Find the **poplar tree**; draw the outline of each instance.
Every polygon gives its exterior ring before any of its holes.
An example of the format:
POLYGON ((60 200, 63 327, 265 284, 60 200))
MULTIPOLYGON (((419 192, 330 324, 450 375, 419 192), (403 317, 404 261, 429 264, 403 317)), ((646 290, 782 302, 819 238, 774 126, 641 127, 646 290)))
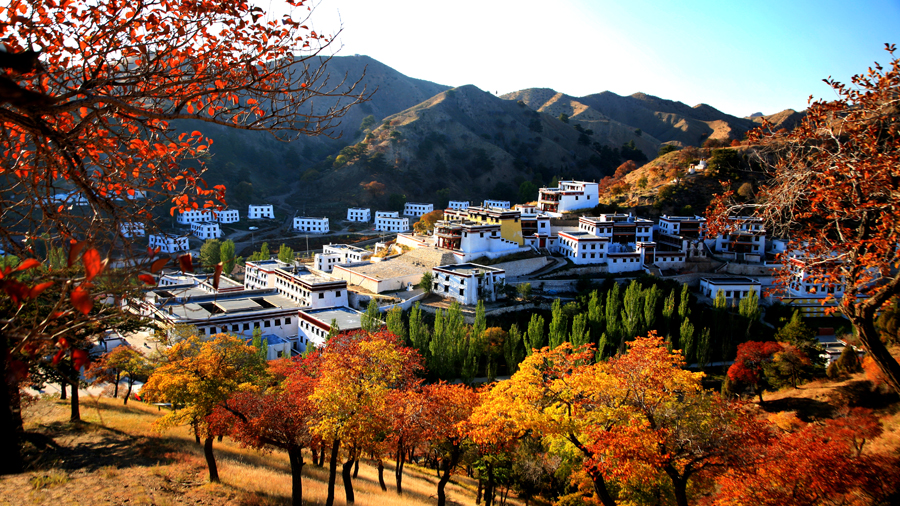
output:
POLYGON ((386 312, 386 324, 389 332, 401 338, 402 342, 406 343, 410 343, 408 334, 402 318, 403 310, 398 306, 397 306, 386 312))
POLYGON ((590 331, 588 327, 588 315, 584 313, 575 315, 573 321, 571 335, 569 340, 572 345, 576 347, 581 346, 590 342, 590 331))
POLYGON ((429 353, 430 335, 427 327, 423 321, 419 302, 416 302, 412 308, 409 315, 409 337, 413 347, 418 350, 427 361, 427 353, 429 353))
MULTIPOLYGON (((674 340, 672 329, 675 309, 675 303, 676 293, 675 289, 671 289, 663 304, 662 313, 665 326, 665 330, 666 334, 669 338, 674 340)), ((677 343, 674 343, 676 348, 678 347, 677 343)))
POLYGON ((539 350, 546 345, 544 334, 544 321, 543 317, 537 314, 533 314, 529 322, 526 337, 526 352, 529 357, 532 353, 532 350, 536 349, 539 350))
POLYGON ((503 344, 503 350, 504 356, 507 366, 507 374, 511 376, 518 370, 518 364, 525 358, 524 336, 517 326, 514 322, 510 328, 503 344))
POLYGON ((565 315, 563 314, 561 302, 558 298, 553 303, 551 309, 552 315, 549 330, 550 349, 554 349, 555 348, 564 342, 567 336, 567 323, 565 315))
POLYGON ((643 304, 642 289, 637 281, 633 280, 627 288, 624 295, 623 308, 621 312, 621 316, 625 332, 624 338, 619 341, 619 353, 625 352, 625 341, 630 340, 638 336, 640 332, 642 323, 643 304))
POLYGON ((609 343, 614 345, 617 349, 622 338, 622 323, 620 317, 622 303, 620 299, 620 291, 619 284, 615 283, 610 291, 607 292, 605 311, 606 331, 606 335, 609 343))

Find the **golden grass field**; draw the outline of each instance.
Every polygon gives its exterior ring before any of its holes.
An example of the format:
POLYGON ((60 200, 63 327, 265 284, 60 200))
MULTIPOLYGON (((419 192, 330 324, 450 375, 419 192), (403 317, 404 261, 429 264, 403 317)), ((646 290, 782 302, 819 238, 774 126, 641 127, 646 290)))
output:
MULTIPOLYGON (((61 448, 42 452, 36 458, 36 470, 19 475, 0 478, 0 506, 49 505, 195 505, 263 506, 290 504, 291 485, 287 455, 282 452, 262 452, 242 447, 228 439, 214 445, 221 483, 211 485, 201 447, 184 426, 161 433, 155 431, 151 423, 162 414, 154 407, 134 401, 123 407, 122 400, 84 397, 81 409, 83 424, 68 423, 69 403, 46 397, 24 410, 26 430, 46 433, 61 448)), ((394 489, 393 462, 386 461, 384 475, 389 490, 380 490, 374 464, 363 459, 355 485, 356 505, 430 505, 436 503, 436 471, 406 464, 403 483, 404 495, 398 495, 394 489)), ((303 471, 304 505, 323 505, 327 494, 328 469, 313 466, 308 454, 303 471)), ((475 504, 477 482, 462 475, 453 476, 447 487, 448 504, 464 505, 475 504)), ((335 505, 345 504, 341 478, 338 470, 335 505)), ((507 504, 523 504, 511 496, 507 504)))

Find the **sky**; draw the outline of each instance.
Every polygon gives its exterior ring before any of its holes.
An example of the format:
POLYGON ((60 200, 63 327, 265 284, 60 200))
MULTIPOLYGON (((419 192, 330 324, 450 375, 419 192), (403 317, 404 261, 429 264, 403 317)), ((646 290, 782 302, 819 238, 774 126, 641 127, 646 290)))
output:
MULTIPOLYGON (((782 0, 778 1, 566 0, 458 0, 449 3, 430 0, 320 0, 307 24, 321 33, 341 31, 336 39, 340 55, 365 54, 408 76, 450 86, 472 84, 486 91, 501 94, 528 88, 549 88, 576 97, 607 91, 625 95, 641 92, 694 106, 702 102, 740 118, 756 112, 771 114, 787 109, 804 110, 809 97, 832 99, 836 95, 822 80, 830 76, 844 83, 876 62, 886 65, 891 60, 883 44, 900 42, 900 0, 782 0)), ((267 0, 275 8, 279 0, 267 0)))

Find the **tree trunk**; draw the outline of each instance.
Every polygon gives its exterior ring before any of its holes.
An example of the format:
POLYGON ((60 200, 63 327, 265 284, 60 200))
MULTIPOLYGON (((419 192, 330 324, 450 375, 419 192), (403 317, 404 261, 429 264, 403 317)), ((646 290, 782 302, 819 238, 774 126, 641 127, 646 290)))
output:
POLYGON ((379 458, 377 463, 378 477, 379 484, 383 492, 388 490, 385 483, 383 474, 384 470, 383 459, 379 458))
POLYGON ((476 505, 480 505, 482 500, 483 494, 483 481, 479 478, 478 480, 476 496, 476 505))
POLYGON ((352 468, 356 460, 351 453, 348 457, 347 461, 342 465, 342 478, 345 494, 346 504, 353 504, 355 501, 355 497, 353 489, 351 473, 352 475, 352 468))
POLYGON ((590 474, 594 486, 595 492, 603 505, 606 506, 616 506, 616 502, 605 485, 605 481, 600 471, 595 470, 590 474))
MULTIPOLYGON (((127 403, 129 399, 132 392, 133 386, 133 381, 129 375, 128 389, 124 399, 124 405, 127 405, 127 403)), ((118 381, 117 383, 117 390, 118 388, 118 381)))
POLYGON ((357 457, 354 462, 353 477, 355 480, 358 476, 360 458, 357 457))
POLYGON ((445 487, 449 480, 450 476, 450 464, 449 460, 444 460, 443 471, 440 475, 437 487, 437 506, 445 506, 446 500, 445 487))
POLYGON ((74 382, 71 386, 72 391, 71 394, 71 399, 70 403, 71 407, 70 416, 70 422, 81 422, 80 413, 80 408, 78 386, 79 381, 77 377, 74 382))
POLYGON ((302 486, 302 470, 304 463, 301 448, 288 448, 288 454, 291 466, 292 494, 292 506, 302 506, 303 487, 302 486))
POLYGON ((858 314, 850 317, 850 321, 855 328, 860 341, 868 353, 879 367, 891 388, 896 392, 900 394, 900 366, 890 353, 887 348, 881 340, 880 335, 874 325, 874 321, 875 315, 873 310, 871 315, 866 311, 862 310, 858 310, 858 314))
POLYGON ((493 501, 494 491, 494 483, 493 470, 491 465, 487 465, 487 482, 484 489, 484 500, 485 506, 491 506, 493 501))
POLYGON ((318 465, 318 459, 317 450, 315 446, 313 446, 310 448, 312 460, 313 465, 318 465))
POLYGON ((68 386, 67 382, 61 379, 60 384, 60 400, 67 400, 68 398, 67 390, 68 386))
POLYGON ((204 453, 209 470, 209 478, 211 483, 219 483, 220 481, 218 474, 217 467, 213 450, 213 437, 206 437, 204 445, 204 453))
POLYGON ((20 451, 19 444, 21 429, 20 401, 18 393, 19 387, 15 374, 11 369, 6 337, 0 335, 0 434, 4 435, 0 439, 0 475, 18 474, 24 471, 24 465, 20 451))
POLYGON ((333 506, 334 500, 334 491, 336 479, 336 470, 338 455, 340 444, 340 440, 335 439, 332 444, 332 448, 329 463, 330 464, 328 486, 327 496, 325 506, 333 506))
POLYGON ((687 478, 680 475, 674 467, 670 465, 665 465, 664 470, 670 478, 673 486, 673 491, 677 506, 688 506, 688 502, 686 490, 687 478))
POLYGON ((405 460, 406 456, 403 450, 401 441, 399 449, 398 450, 395 471, 395 478, 397 493, 401 495, 403 494, 402 485, 403 472, 403 468, 405 464, 405 460))
MULTIPOLYGON (((121 371, 117 369, 116 372, 115 382, 114 387, 114 398, 118 398, 119 384, 121 371)), ((126 404, 127 402, 127 396, 126 398, 126 404)))

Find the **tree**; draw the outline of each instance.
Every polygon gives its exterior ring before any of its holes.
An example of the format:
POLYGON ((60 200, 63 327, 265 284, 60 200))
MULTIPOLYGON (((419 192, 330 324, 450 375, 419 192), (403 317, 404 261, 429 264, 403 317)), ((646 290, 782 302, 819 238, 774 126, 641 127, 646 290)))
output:
POLYGON ((567 319, 561 308, 561 303, 560 299, 555 299, 551 307, 551 321, 549 327, 549 337, 550 349, 555 348, 564 342, 568 336, 567 333, 567 319))
POLYGON ((738 345, 737 357, 726 373, 732 381, 739 381, 750 385, 759 396, 760 403, 764 402, 762 395, 766 385, 765 370, 773 362, 775 354, 783 350, 782 345, 776 342, 765 342, 749 341, 738 345))
POLYGON ((221 259, 221 242, 217 239, 207 239, 201 247, 200 252, 200 262, 203 267, 209 269, 214 269, 216 265, 220 263, 221 259))
POLYGON ((545 339, 544 330, 544 321, 543 317, 535 313, 532 316, 529 322, 525 336, 525 348, 528 355, 532 354, 534 350, 540 350, 547 344, 545 339))
POLYGON ((827 78, 838 98, 832 101, 817 100, 810 105, 802 122, 790 132, 773 132, 767 128, 755 130, 748 135, 750 143, 760 145, 768 179, 759 189, 754 203, 739 203, 730 192, 722 193, 709 208, 710 234, 716 234, 727 229, 727 217, 750 212, 764 219, 768 232, 776 236, 789 237, 790 241, 779 276, 788 283, 801 268, 810 281, 826 287, 844 286, 844 294, 838 302, 837 310, 850 320, 862 344, 881 369, 893 389, 900 392, 900 366, 881 341, 874 323, 876 314, 894 297, 900 294, 900 278, 895 270, 900 258, 900 227, 896 226, 900 210, 900 194, 894 191, 900 165, 900 131, 897 126, 900 113, 896 100, 896 90, 900 83, 900 60, 894 56, 895 45, 886 45, 892 61, 887 68, 877 64, 866 73, 852 77, 852 87, 827 78))
POLYGON ((419 220, 415 223, 414 227, 417 232, 424 234, 433 231, 435 226, 436 222, 443 219, 443 210, 439 209, 422 215, 419 220))
POLYGON ((423 273, 417 286, 421 289, 426 293, 430 293, 433 288, 433 276, 431 272, 427 271, 423 273))
POLYGON ((227 334, 217 334, 213 340, 202 342, 195 336, 177 343, 166 351, 167 362, 155 370, 142 389, 142 393, 151 402, 162 402, 180 406, 177 410, 170 412, 153 423, 158 427, 165 428, 180 425, 190 425, 197 436, 205 439, 204 450, 211 482, 219 482, 217 466, 213 452, 213 437, 223 432, 210 424, 208 418, 217 407, 223 406, 230 395, 258 381, 263 373, 263 365, 256 348, 245 344, 241 338, 227 334))
POLYGON ((424 412, 421 420, 424 427, 423 439, 440 460, 440 472, 437 487, 437 506, 446 505, 445 487, 453 471, 459 463, 464 451, 464 445, 467 440, 466 426, 464 425, 479 402, 479 397, 475 390, 460 384, 451 385, 442 382, 423 387, 424 399, 424 412))
POLYGON ((114 397, 118 397, 119 382, 123 373, 128 377, 128 389, 125 394, 123 404, 127 405, 128 400, 131 394, 135 381, 145 380, 150 375, 152 368, 150 361, 141 353, 129 345, 120 345, 102 356, 96 361, 92 363, 90 368, 85 371, 86 379, 93 380, 93 384, 110 382, 114 383, 114 397))
POLYGON ((516 286, 516 292, 520 298, 524 301, 528 301, 532 299, 533 294, 532 287, 531 283, 521 283, 516 286))
POLYGON ((397 337, 386 332, 372 332, 357 331, 342 334, 331 340, 328 346, 321 351, 321 367, 316 386, 310 397, 319 414, 310 427, 322 440, 331 442, 330 471, 326 505, 333 505, 338 453, 341 445, 347 448, 348 457, 341 469, 347 504, 355 501, 351 478, 351 470, 362 449, 372 442, 382 430, 383 413, 391 408, 388 404, 390 391, 409 387, 417 381, 415 377, 421 367, 421 359, 414 350, 402 346, 397 337))
POLYGON ((227 276, 231 276, 238 259, 235 255, 235 243, 229 239, 228 240, 222 241, 220 247, 220 260, 223 264, 223 273, 227 276))
POLYGON ((244 390, 231 395, 226 402, 215 407, 210 419, 212 425, 222 427, 219 432, 224 432, 243 445, 262 450, 276 448, 285 450, 288 454, 291 469, 292 487, 292 505, 299 506, 303 504, 302 470, 304 463, 302 450, 312 445, 317 439, 308 427, 316 421, 316 411, 310 397, 315 387, 319 363, 319 355, 314 354, 309 357, 300 359, 281 359, 271 362, 268 366, 269 375, 275 380, 268 388, 244 390))
POLYGON ((361 317, 361 329, 368 332, 373 332, 382 326, 381 316, 381 312, 377 301, 373 296, 370 300, 365 312, 361 317))
POLYGON ((293 264, 295 258, 295 254, 293 249, 289 247, 284 244, 282 244, 279 249, 278 255, 278 259, 282 262, 289 264, 293 264))
POLYGON ((568 115, 564 113, 560 113, 558 119, 564 123, 569 123, 569 117, 568 115))

